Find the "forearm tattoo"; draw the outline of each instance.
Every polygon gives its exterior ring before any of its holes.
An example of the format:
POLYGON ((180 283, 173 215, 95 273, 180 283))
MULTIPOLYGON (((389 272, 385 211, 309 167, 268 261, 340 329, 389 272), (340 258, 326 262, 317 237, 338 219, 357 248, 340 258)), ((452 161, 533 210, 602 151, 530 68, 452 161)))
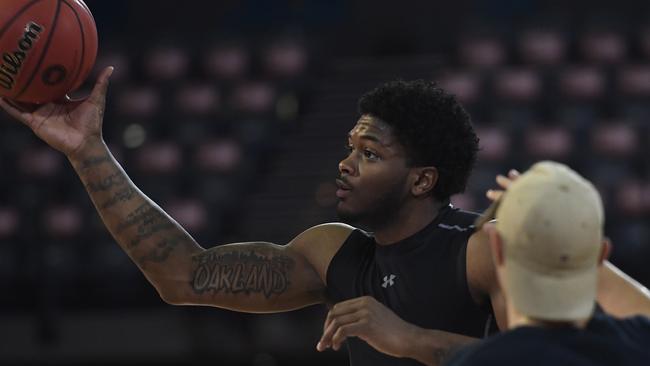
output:
POLYGON ((136 195, 136 191, 132 186, 127 186, 117 191, 116 191, 110 199, 100 205, 100 209, 107 209, 121 202, 125 202, 131 200, 136 195))
POLYGON ((273 294, 281 294, 288 290, 290 283, 290 275, 295 266, 294 260, 284 255, 279 255, 268 257, 252 250, 244 252, 237 251, 228 253, 207 252, 194 258, 196 265, 193 273, 191 286, 196 293, 201 294, 207 291, 230 293, 244 293, 248 295, 254 293, 262 293, 266 298, 270 298, 273 294))
MULTIPOLYGON (((192 239, 169 217, 154 204, 147 201, 132 184, 124 172, 116 166, 105 170, 102 175, 86 183, 86 187, 93 197, 99 202, 97 206, 100 211, 108 209, 121 203, 138 206, 123 217, 122 213, 125 208, 121 207, 117 212, 117 221, 113 218, 105 222, 112 231, 120 244, 140 267, 144 269, 148 263, 163 263, 167 261, 175 250, 186 250, 190 252, 195 245, 192 239), (140 245, 147 238, 150 242, 145 245, 140 245)), ((81 171, 87 171, 93 167, 114 162, 109 155, 91 157, 83 161, 80 166, 81 171)))
POLYGON ((118 225, 117 230, 118 233, 122 232, 130 227, 137 226, 135 238, 130 241, 127 246, 129 248, 134 248, 139 245, 141 241, 165 230, 174 229, 175 226, 170 219, 161 213, 157 207, 155 207, 148 203, 143 203, 132 212, 128 214, 127 218, 123 222, 118 225))
POLYGON ((91 157, 83 161, 80 168, 83 172, 93 167, 107 163, 112 161, 110 156, 108 155, 103 155, 99 156, 91 157))
POLYGON ((167 260, 172 252, 178 247, 190 247, 191 243, 184 234, 178 234, 167 238, 165 238, 156 243, 154 248, 149 251, 149 252, 138 259, 138 263, 142 268, 146 267, 147 262, 158 263, 162 263, 167 260))
POLYGON ((112 174, 104 178, 97 182, 88 182, 88 188, 90 192, 94 192, 107 191, 117 186, 125 185, 126 179, 123 173, 119 171, 117 171, 112 174))

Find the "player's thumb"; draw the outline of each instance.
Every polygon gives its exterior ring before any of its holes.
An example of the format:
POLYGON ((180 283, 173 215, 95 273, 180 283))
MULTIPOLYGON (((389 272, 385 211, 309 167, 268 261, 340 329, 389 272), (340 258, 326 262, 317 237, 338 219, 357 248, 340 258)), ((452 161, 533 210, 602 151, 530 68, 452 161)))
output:
POLYGON ((110 76, 113 72, 114 68, 113 66, 109 66, 104 69, 99 76, 97 81, 92 90, 89 100, 93 103, 99 105, 103 105, 106 95, 109 83, 110 76))

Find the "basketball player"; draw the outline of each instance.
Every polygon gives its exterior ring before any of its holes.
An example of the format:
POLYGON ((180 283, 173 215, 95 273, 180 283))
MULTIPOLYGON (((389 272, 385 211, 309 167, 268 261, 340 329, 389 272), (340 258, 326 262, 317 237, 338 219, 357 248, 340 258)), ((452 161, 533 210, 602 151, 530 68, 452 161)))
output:
POLYGON ((616 319, 601 312, 595 313, 598 272, 610 250, 610 244, 603 236, 603 209, 600 196, 592 184, 564 165, 552 162, 542 162, 537 164, 510 185, 506 192, 490 207, 482 221, 496 216, 496 223, 484 224, 484 230, 488 233, 498 280, 502 287, 506 301, 508 331, 466 348, 456 354, 449 362, 448 366, 499 365, 614 365, 619 366, 650 365, 650 319, 644 316, 616 319))
MULTIPOLYGON (((109 231, 167 303, 178 305, 205 305, 245 312, 281 312, 321 303, 331 304, 317 350, 338 349, 346 339, 352 365, 437 365, 450 349, 484 336, 492 307, 499 323, 503 326, 505 311, 485 234, 472 234, 476 215, 452 208, 448 197, 463 190, 476 156, 478 141, 467 114, 454 98, 428 82, 390 82, 360 98, 360 118, 347 137, 348 156, 339 163, 337 211, 344 221, 356 223, 372 230, 373 235, 343 223, 327 223, 307 229, 285 245, 262 242, 235 243, 204 249, 158 206, 138 190, 112 156, 101 136, 106 92, 112 68, 104 69, 88 100, 80 104, 48 104, 31 113, 23 112, 2 101, 0 105, 10 114, 30 127, 36 134, 54 148, 65 154, 81 179, 109 231)), ((605 309, 621 316, 642 311, 650 314, 650 300, 639 285, 608 269, 601 275, 599 299, 605 309)))

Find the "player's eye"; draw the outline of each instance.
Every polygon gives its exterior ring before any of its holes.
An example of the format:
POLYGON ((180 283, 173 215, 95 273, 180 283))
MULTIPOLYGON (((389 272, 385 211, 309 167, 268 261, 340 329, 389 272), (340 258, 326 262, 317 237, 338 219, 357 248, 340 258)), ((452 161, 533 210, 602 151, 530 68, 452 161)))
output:
POLYGON ((370 150, 366 149, 363 152, 364 157, 370 160, 380 160, 380 158, 377 154, 370 150))

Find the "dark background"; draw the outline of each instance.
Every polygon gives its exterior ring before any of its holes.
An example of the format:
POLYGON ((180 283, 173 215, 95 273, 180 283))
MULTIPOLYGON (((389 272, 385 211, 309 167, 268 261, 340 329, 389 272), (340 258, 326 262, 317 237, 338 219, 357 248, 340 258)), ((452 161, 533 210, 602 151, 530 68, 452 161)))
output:
MULTIPOLYGON (((607 233, 614 242, 612 262, 647 286, 650 282, 650 242, 647 222, 650 205, 648 144, 650 137, 650 23, 646 1, 556 1, 488 0, 438 2, 428 1, 259 0, 255 1, 165 1, 87 0, 97 22, 100 44, 97 66, 115 65, 105 121, 105 138, 136 184, 187 228, 205 248, 234 241, 261 240, 285 243, 310 225, 336 220, 333 180, 347 130, 356 122, 356 98, 381 82, 398 78, 436 80, 459 97, 472 115, 483 147, 466 193, 453 198, 455 205, 480 212, 488 205, 483 192, 494 185, 494 176, 511 168, 525 170, 534 160, 551 159, 567 163, 598 185, 607 208, 607 233)), ((116 364, 317 365, 348 364, 345 352, 315 352, 325 308, 314 307, 292 313, 269 315, 240 314, 213 308, 166 306, 105 230, 67 161, 6 115, 0 114, 0 357, 2 364, 116 364)))

